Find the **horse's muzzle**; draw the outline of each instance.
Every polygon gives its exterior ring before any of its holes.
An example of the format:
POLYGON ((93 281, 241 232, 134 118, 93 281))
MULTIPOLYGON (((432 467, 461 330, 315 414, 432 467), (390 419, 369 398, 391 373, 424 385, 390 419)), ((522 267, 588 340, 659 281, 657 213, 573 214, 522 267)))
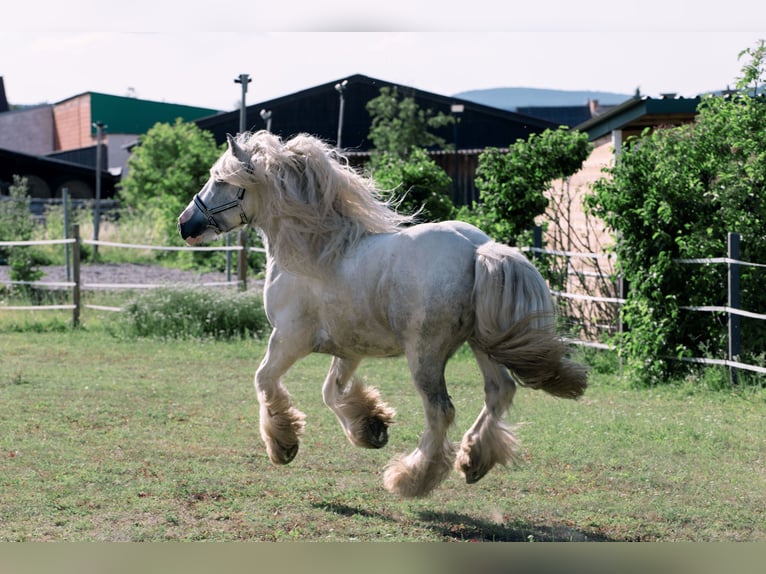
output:
POLYGON ((185 241, 202 235, 209 226, 209 223, 205 215, 192 204, 179 216, 178 223, 178 229, 181 236, 185 241))

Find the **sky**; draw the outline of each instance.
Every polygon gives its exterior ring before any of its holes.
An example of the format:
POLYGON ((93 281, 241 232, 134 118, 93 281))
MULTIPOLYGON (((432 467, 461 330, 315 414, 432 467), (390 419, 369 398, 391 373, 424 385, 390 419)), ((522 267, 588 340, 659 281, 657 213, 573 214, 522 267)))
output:
POLYGON ((603 91, 654 96, 669 92, 688 97, 734 85, 744 62, 738 54, 766 37, 766 3, 762 0, 644 0, 637 2, 594 0, 531 0, 523 3, 506 0, 386 0, 370 7, 362 0, 288 0, 271 2, 211 0, 7 0, 0 15, 0 72, 10 104, 54 103, 88 91, 229 111, 239 107, 241 87, 233 81, 242 73, 251 77, 246 98, 249 106, 357 73, 447 96, 478 88, 517 87, 603 91))

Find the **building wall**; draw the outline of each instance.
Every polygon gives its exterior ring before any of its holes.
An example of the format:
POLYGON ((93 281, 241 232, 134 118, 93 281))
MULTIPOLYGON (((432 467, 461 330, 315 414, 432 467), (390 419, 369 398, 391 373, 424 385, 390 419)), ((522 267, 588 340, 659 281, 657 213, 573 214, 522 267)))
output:
POLYGON ((53 105, 53 113, 55 124, 55 149, 58 151, 74 149, 95 145, 95 139, 91 134, 91 117, 90 94, 84 94, 53 105))
MULTIPOLYGON (((614 164, 613 144, 611 136, 594 141, 594 148, 580 170, 568 179, 555 181, 546 194, 549 200, 549 206, 545 215, 539 222, 547 224, 544 236, 544 247, 550 250, 580 253, 604 254, 614 243, 614 237, 602 220, 587 214, 584 208, 584 198, 591 190, 594 182, 606 176, 601 170, 614 164)), ((565 278, 561 286, 565 292, 596 297, 619 297, 618 286, 614 279, 616 271, 616 259, 612 257, 593 258, 554 256, 550 261, 565 278)), ((559 299, 562 313, 566 316, 573 334, 581 338, 599 340, 604 332, 614 332, 617 327, 617 307, 611 303, 578 299, 559 299)))
POLYGON ((11 150, 32 155, 44 155, 54 151, 54 119, 51 106, 44 105, 27 109, 0 113, 0 148, 11 150))

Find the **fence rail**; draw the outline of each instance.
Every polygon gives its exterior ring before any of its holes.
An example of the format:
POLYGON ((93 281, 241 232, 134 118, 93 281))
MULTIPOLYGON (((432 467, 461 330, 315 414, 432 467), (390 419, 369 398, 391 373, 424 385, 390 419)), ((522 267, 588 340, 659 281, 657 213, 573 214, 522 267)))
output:
MULTIPOLYGON (((739 259, 739 235, 732 233, 729 237, 729 252, 726 257, 677 259, 675 263, 693 265, 726 264, 729 270, 728 289, 728 304, 723 306, 681 306, 682 309, 694 312, 725 313, 728 317, 729 327, 729 342, 728 357, 724 359, 696 357, 666 357, 669 359, 692 363, 729 367, 732 382, 737 383, 737 369, 766 374, 766 368, 740 362, 739 319, 743 317, 758 320, 766 320, 766 314, 740 309, 739 273, 740 267, 766 268, 766 264, 748 262, 739 259)), ((246 246, 244 234, 240 234, 239 243, 235 245, 190 247, 160 246, 141 244, 129 244, 79 238, 79 226, 72 225, 72 238, 45 240, 0 242, 0 247, 21 247, 25 246, 82 244, 131 249, 170 251, 214 251, 237 252, 237 281, 203 283, 202 286, 213 287, 238 285, 242 289, 246 289, 246 253, 251 252, 266 252, 263 248, 246 246)), ((26 281, 12 281, 8 283, 35 286, 72 288, 72 304, 48 305, 0 306, 0 310, 15 311, 44 310, 72 310, 75 325, 79 324, 80 311, 84 308, 114 312, 122 311, 120 307, 102 305, 82 304, 80 300, 80 290, 87 288, 112 289, 149 289, 163 286, 156 284, 98 283, 82 284, 80 274, 79 249, 74 249, 72 255, 74 276, 72 281, 62 282, 26 281)), ((610 304, 620 307, 626 303, 626 298, 600 296, 551 290, 551 294, 556 298, 596 302, 610 304)), ((521 251, 570 258, 613 258, 615 254, 576 252, 546 249, 539 247, 522 247, 521 251)), ((601 342, 576 339, 567 339, 571 344, 609 350, 618 350, 617 346, 601 342)))
MULTIPOLYGON (((766 368, 741 362, 739 358, 741 348, 739 319, 743 317, 758 320, 766 320, 766 314, 749 311, 740 308, 741 304, 739 277, 740 267, 766 268, 766 264, 750 262, 739 259, 739 250, 740 236, 736 233, 730 233, 728 239, 728 253, 726 257, 681 259, 676 259, 675 263, 692 265, 705 264, 726 264, 728 268, 727 295, 728 306, 680 306, 681 309, 697 312, 725 313, 728 317, 729 330, 728 337, 728 358, 718 359, 699 357, 666 357, 667 359, 700 364, 725 366, 729 367, 730 379, 734 385, 738 381, 737 369, 766 374, 766 368)), ((626 302, 625 298, 605 297, 570 293, 552 290, 553 297, 610 303, 620 306, 626 302)), ((609 257, 609 254, 570 252, 566 251, 548 250, 537 247, 521 248, 529 252, 566 257, 595 258, 609 257)), ((600 343, 570 339, 570 343, 604 349, 617 350, 617 346, 600 343)))

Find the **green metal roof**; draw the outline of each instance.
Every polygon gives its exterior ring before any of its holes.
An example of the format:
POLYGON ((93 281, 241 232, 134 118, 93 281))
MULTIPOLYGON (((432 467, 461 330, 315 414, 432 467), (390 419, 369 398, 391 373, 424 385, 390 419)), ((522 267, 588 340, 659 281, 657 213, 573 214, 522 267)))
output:
MULTIPOLYGON (((177 118, 181 118, 185 121, 192 121, 217 114, 220 110, 159 102, 92 92, 89 92, 91 108, 91 121, 104 123, 107 133, 141 134, 146 132, 158 122, 174 123, 177 118)), ((91 130, 95 135, 95 127, 91 130)))
POLYGON ((588 133, 589 139, 592 141, 610 133, 614 130, 621 129, 641 130, 645 127, 656 127, 657 125, 681 123, 691 121, 696 115, 701 98, 679 98, 665 97, 657 99, 646 97, 634 97, 602 114, 584 122, 572 129, 588 133))

